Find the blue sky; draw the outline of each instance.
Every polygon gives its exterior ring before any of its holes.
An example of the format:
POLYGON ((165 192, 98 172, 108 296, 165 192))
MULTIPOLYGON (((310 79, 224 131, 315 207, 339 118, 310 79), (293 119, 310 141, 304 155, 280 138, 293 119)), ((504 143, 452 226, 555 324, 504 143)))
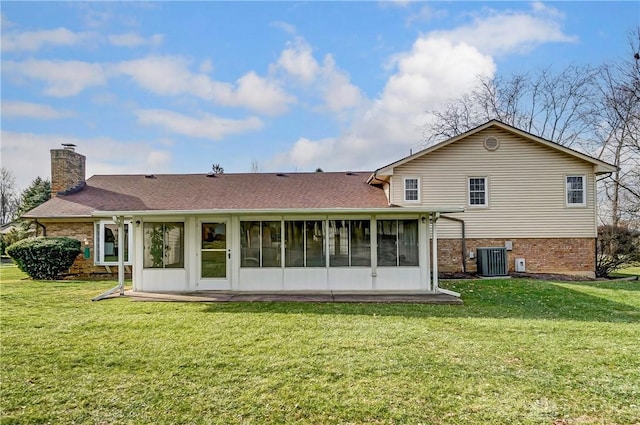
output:
POLYGON ((253 163, 263 171, 372 170, 405 156, 422 145, 422 126, 430 119, 427 113, 473 87, 479 76, 509 75, 544 68, 618 61, 628 50, 627 36, 640 22, 640 2, 412 2, 18 2, 1 2, 2 25, 2 149, 2 165, 15 173, 17 186, 22 189, 38 176, 49 177, 49 150, 67 142, 78 145, 77 151, 87 156, 87 174, 180 173, 207 173, 216 162, 228 172, 250 172, 253 163))

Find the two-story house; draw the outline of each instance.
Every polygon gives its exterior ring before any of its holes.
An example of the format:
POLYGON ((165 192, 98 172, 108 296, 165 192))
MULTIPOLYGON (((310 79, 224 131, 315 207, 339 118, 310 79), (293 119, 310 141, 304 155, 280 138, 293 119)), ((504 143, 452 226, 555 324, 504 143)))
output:
POLYGON ((38 223, 40 234, 72 236, 84 243, 85 249, 74 265, 71 272, 85 274, 110 272, 122 265, 131 269, 135 291, 326 291, 429 292, 438 291, 438 271, 475 271, 475 248, 490 246, 507 247, 510 271, 518 258, 530 273, 561 273, 593 276, 595 268, 596 212, 596 178, 616 170, 612 165, 493 120, 470 131, 371 172, 264 173, 164 175, 98 175, 85 180, 85 158, 70 147, 52 150, 52 199, 25 215, 38 223))

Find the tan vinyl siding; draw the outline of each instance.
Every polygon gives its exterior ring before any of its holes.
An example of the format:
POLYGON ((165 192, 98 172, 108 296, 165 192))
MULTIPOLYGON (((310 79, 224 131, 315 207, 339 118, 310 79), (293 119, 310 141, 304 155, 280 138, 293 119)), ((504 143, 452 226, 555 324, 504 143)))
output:
MULTIPOLYGON (((421 204, 426 206, 453 205, 466 207, 464 213, 451 215, 466 220, 467 238, 530 238, 595 237, 596 233, 594 176, 593 165, 560 151, 520 137, 500 129, 490 128, 453 143, 395 168, 392 189, 392 200, 403 205, 403 176, 421 176, 421 204), (585 175, 587 207, 566 207, 565 179, 567 175, 585 175), (470 206, 468 202, 468 177, 487 177, 488 207, 470 206), (483 141, 487 136, 496 136, 501 144, 495 152, 484 149, 483 141)), ((441 238, 460 238, 460 226, 443 220, 439 222, 438 233, 441 238)))

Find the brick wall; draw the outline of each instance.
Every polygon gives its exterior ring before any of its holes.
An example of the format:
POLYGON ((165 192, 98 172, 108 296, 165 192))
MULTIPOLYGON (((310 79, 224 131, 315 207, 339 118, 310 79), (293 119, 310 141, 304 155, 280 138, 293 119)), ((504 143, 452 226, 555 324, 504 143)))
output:
MULTIPOLYGON (((77 257, 69 272, 72 275, 116 278, 118 271, 118 266, 111 266, 107 267, 94 265, 94 257, 95 253, 94 244, 94 222, 78 222, 70 223, 56 222, 54 223, 44 223, 47 232, 46 236, 63 236, 79 240, 81 242, 83 253, 77 257), (90 258, 84 259, 84 249, 88 246, 90 250, 90 258)), ((125 274, 130 277, 131 266, 125 266, 125 274)))
POLYGON ((85 156, 77 153, 71 148, 63 149, 51 149, 51 188, 52 196, 56 196, 57 193, 80 187, 85 183, 86 174, 85 167, 85 156))
MULTIPOLYGON (((466 239, 467 261, 467 272, 476 272, 476 259, 469 259, 468 252, 476 252, 477 247, 504 247, 506 241, 511 241, 513 249, 508 251, 508 261, 510 273, 514 271, 516 258, 524 258, 526 263, 526 273, 546 273, 577 274, 593 276, 595 269, 595 238, 556 238, 552 239, 466 239)), ((438 239, 439 270, 443 272, 458 272, 462 271, 461 239, 438 239)))

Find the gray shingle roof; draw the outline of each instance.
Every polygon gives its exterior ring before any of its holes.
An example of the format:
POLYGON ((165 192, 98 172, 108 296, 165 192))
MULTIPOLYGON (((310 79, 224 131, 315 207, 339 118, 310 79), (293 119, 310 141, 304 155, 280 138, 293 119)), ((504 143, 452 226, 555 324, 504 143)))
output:
POLYGON ((85 187, 76 193, 57 196, 26 214, 25 218, 90 217, 94 211, 161 211, 216 210, 270 210, 277 209, 384 208, 389 206, 383 190, 365 183, 372 172, 318 172, 314 173, 265 173, 221 174, 210 178, 206 174, 170 175, 156 175, 151 177, 142 175, 99 175, 89 178, 85 187))

